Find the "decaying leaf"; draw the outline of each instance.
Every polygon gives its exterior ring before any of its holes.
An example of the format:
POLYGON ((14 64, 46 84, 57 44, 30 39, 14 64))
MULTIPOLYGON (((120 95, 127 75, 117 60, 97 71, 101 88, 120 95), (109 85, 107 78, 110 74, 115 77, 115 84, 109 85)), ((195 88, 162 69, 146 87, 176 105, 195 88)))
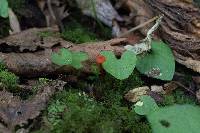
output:
POLYGON ((153 85, 151 87, 151 91, 162 94, 165 94, 165 92, 163 88, 163 86, 153 85))
POLYGON ((163 94, 169 94, 170 93, 179 87, 179 85, 174 82, 171 82, 164 84, 163 89, 165 93, 163 94))
POLYGON ((200 91, 199 89, 196 93, 196 97, 199 102, 200 102, 200 91))
POLYGON ((190 57, 185 57, 181 55, 176 52, 174 52, 174 55, 176 55, 176 61, 181 64, 182 64, 188 68, 189 68, 195 71, 200 73, 200 60, 195 60, 190 57))
POLYGON ((69 15, 67 10, 65 9, 66 7, 66 2, 59 0, 36 0, 39 7, 45 16, 46 22, 48 27, 50 26, 54 26, 56 23, 58 26, 62 26, 62 28, 64 28, 62 22, 62 20, 68 16, 69 15))
POLYGON ((84 15, 90 16, 96 19, 98 19, 104 23, 105 24, 111 27, 112 26, 112 22, 114 19, 118 21, 122 21, 123 20, 116 11, 113 7, 109 0, 76 0, 78 7, 82 10, 83 14, 86 14, 84 15))
POLYGON ((16 125, 22 126, 23 125, 28 123, 28 120, 36 118, 40 113, 41 111, 45 109, 50 98, 56 91, 57 90, 62 90, 64 85, 65 85, 65 82, 57 80, 58 81, 53 81, 43 86, 41 86, 41 88, 36 95, 32 98, 24 101, 22 100, 18 97, 14 96, 10 93, 5 91, 1 91, 0 94, 0 116, 1 122, 7 126, 7 128, 11 130, 12 131, 14 131, 16 125))
POLYGON ((177 84, 173 82, 170 82, 163 85, 164 86, 153 85, 149 87, 147 86, 139 87, 131 90, 124 96, 126 100, 130 101, 131 102, 135 102, 139 101, 140 97, 144 95, 148 95, 155 99, 155 100, 159 102, 163 100, 161 95, 164 95, 170 93, 177 88, 178 88, 178 85, 177 84))
MULTIPOLYGON (((135 25, 138 25, 144 23, 153 17, 153 12, 151 10, 145 2, 144 0, 125 0, 123 3, 124 6, 128 8, 133 15, 131 16, 133 16, 131 20, 128 20, 132 22, 134 21, 135 25)), ((152 26, 153 25, 149 24, 146 26, 141 28, 140 30, 143 35, 147 35, 146 34, 148 31, 152 26)))
POLYGON ((10 34, 12 34, 16 33, 21 32, 21 28, 17 17, 14 12, 13 12, 11 8, 9 8, 8 11, 9 15, 9 19, 11 30, 12 30, 10 34))
POLYGON ((147 95, 148 91, 150 91, 149 87, 147 86, 143 86, 145 87, 139 87, 129 91, 126 95, 125 93, 125 96, 124 96, 126 100, 130 101, 131 102, 135 102, 139 101, 141 96, 146 95, 147 95))

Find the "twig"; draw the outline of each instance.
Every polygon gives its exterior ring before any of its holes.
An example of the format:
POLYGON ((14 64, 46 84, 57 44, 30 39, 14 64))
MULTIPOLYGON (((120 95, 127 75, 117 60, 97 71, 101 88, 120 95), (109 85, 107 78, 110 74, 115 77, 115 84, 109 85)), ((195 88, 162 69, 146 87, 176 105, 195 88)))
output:
POLYGON ((158 20, 158 16, 156 16, 147 21, 135 27, 134 27, 126 32, 121 34, 121 35, 118 36, 120 37, 124 37, 132 32, 141 28, 156 20, 157 18, 158 20))
POLYGON ((174 83, 183 88, 189 92, 193 95, 197 95, 187 87, 179 82, 177 81, 171 81, 174 83))

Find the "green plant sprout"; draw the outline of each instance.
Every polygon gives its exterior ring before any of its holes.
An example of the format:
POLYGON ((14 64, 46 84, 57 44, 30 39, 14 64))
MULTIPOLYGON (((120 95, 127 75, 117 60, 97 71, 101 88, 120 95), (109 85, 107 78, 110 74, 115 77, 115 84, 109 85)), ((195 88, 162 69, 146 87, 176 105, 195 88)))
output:
POLYGON ((158 107, 158 106, 154 100, 154 99, 149 96, 142 96, 140 101, 135 104, 134 110, 137 114, 146 116, 148 120, 151 125, 153 132, 154 133, 198 133, 200 130, 200 108, 196 106, 187 104, 183 105, 177 105, 162 107, 158 107))
POLYGON ((74 68, 79 69, 83 67, 84 66, 80 63, 87 60, 88 59, 88 55, 86 53, 82 52, 72 52, 67 49, 63 48, 61 49, 60 49, 58 53, 53 53, 51 56, 51 58, 52 62, 60 66, 69 65, 73 66, 74 68))
POLYGON ((8 4, 7 0, 0 0, 0 16, 4 18, 7 18, 8 16, 8 4))

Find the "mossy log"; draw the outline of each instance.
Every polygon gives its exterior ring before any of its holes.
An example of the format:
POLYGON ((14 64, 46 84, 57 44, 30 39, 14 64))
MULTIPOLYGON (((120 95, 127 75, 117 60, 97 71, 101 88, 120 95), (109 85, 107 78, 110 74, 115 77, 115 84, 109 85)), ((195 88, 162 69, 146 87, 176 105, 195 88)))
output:
POLYGON ((67 48, 72 51, 80 51, 88 53, 89 59, 83 63, 83 67, 81 70, 88 73, 92 72, 92 66, 95 62, 97 55, 103 50, 108 50, 112 51, 118 55, 124 51, 124 48, 117 45, 126 42, 127 38, 118 38, 107 41, 91 43, 79 44, 74 44, 70 42, 63 40, 60 36, 56 29, 50 28, 45 28, 41 29, 33 28, 34 29, 29 29, 17 34, 11 35, 5 38, 0 40, 0 58, 9 70, 15 73, 15 74, 27 77, 33 77, 42 76, 50 74, 66 73, 75 70, 69 66, 60 67, 52 63, 51 58, 51 54, 55 51, 61 48, 67 48), (44 33, 52 33, 47 36, 43 36, 44 33))

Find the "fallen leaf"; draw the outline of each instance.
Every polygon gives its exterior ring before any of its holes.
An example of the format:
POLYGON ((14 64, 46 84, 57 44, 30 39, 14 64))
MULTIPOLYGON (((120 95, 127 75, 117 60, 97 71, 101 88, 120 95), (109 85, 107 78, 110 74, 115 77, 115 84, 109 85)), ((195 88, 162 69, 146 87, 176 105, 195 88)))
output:
POLYGON ((151 87, 151 91, 156 92, 154 93, 165 94, 165 92, 163 88, 163 86, 152 85, 151 87))
POLYGON ((196 97, 199 102, 200 102, 200 90, 196 91, 196 97))
POLYGON ((11 8, 10 7, 8 11, 9 15, 9 19, 10 25, 12 32, 11 30, 11 34, 15 34, 16 33, 21 32, 21 28, 17 17, 14 12, 13 12, 11 8))
POLYGON ((28 120, 36 118, 41 112, 41 111, 45 109, 50 98, 56 91, 57 90, 62 90, 64 85, 66 84, 65 82, 57 80, 58 81, 53 81, 47 84, 43 85, 36 95, 32 98, 24 101, 10 93, 5 91, 1 91, 0 94, 0 117, 1 121, 7 125, 7 128, 13 131, 17 125, 21 126, 28 123, 28 120))
POLYGON ((150 91, 149 87, 147 86, 143 86, 145 87, 139 87, 131 90, 126 94, 125 94, 124 98, 129 101, 131 102, 135 102, 139 101, 141 96, 146 95, 147 95, 148 91, 150 91))

